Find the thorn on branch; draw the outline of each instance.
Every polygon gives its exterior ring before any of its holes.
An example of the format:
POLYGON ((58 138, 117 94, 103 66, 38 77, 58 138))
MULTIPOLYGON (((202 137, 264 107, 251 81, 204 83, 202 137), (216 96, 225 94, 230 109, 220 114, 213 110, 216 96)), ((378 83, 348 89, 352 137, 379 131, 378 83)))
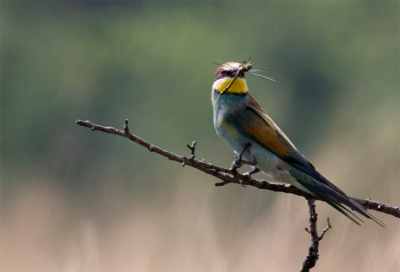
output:
POLYGON ((216 183, 215 184, 216 187, 223 186, 231 182, 225 181, 216 183))
POLYGON ((191 145, 187 144, 186 145, 191 151, 191 158, 190 156, 189 160, 193 160, 195 157, 195 147, 197 142, 195 141, 193 141, 191 145))
POLYGON ((186 158, 184 155, 183 158, 182 166, 183 168, 186 164, 186 158))
POLYGON ((124 133, 128 135, 129 134, 130 134, 129 128, 128 125, 128 119, 125 119, 124 128, 124 133))

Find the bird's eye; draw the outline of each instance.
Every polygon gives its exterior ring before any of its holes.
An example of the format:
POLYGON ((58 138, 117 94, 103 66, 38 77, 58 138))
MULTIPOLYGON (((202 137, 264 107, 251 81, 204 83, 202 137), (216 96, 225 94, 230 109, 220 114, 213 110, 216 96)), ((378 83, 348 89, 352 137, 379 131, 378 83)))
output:
POLYGON ((222 77, 223 76, 227 75, 227 71, 226 70, 222 70, 221 73, 222 77))

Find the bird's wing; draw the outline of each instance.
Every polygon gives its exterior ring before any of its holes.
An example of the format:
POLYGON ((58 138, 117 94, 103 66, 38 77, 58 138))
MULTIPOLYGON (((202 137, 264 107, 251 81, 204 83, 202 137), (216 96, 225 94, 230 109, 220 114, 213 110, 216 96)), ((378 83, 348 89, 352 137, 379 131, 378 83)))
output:
POLYGON ((250 93, 249 96, 249 101, 247 105, 246 114, 251 121, 242 120, 241 116, 235 119, 240 120, 240 124, 238 124, 243 131, 251 135, 258 142, 264 146, 283 160, 299 169, 307 174, 312 176, 318 179, 320 175, 312 164, 298 151, 294 145, 267 114, 265 111, 254 98, 250 93))
POLYGON ((249 94, 249 98, 248 107, 255 111, 266 123, 274 130, 281 136, 282 136, 285 141, 285 144, 292 146, 290 147, 297 150, 293 143, 290 140, 280 129, 275 123, 268 115, 265 110, 264 110, 250 93, 249 94))
POLYGON ((372 219, 379 224, 383 226, 381 222, 368 213, 364 207, 352 200, 340 189, 321 175, 311 163, 300 153, 289 139, 273 121, 255 99, 249 93, 249 100, 245 113, 241 112, 231 121, 238 129, 248 134, 270 151, 289 164, 296 168, 290 170, 290 174, 303 186, 308 190, 347 216, 356 223, 359 224, 356 219, 361 220, 345 207, 342 204, 346 205, 352 209, 367 217, 372 219))

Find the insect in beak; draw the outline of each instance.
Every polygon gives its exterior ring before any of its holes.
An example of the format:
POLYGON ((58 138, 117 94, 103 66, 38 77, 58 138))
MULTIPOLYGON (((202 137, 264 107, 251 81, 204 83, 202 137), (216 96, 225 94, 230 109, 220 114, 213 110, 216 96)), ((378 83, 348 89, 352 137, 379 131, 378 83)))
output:
POLYGON ((239 75, 242 73, 248 72, 252 67, 252 63, 250 58, 247 62, 245 61, 243 61, 243 65, 242 63, 239 68, 238 68, 235 76, 226 88, 220 93, 221 95, 225 93, 232 85, 239 75))

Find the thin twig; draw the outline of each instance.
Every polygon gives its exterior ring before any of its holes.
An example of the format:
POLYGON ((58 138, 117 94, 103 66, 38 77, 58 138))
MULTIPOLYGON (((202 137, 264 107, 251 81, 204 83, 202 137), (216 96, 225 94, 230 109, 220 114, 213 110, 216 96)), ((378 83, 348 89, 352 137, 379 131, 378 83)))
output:
POLYGON ((187 144, 186 146, 191 150, 191 157, 188 159, 193 160, 195 157, 195 147, 197 142, 195 141, 193 141, 191 145, 187 144))
MULTIPOLYGON (((313 199, 318 200, 318 198, 299 189, 288 184, 283 184, 266 181, 267 180, 250 179, 246 176, 228 169, 220 167, 202 160, 198 160, 194 159, 194 144, 192 143, 193 151, 190 147, 193 158, 191 156, 188 160, 185 156, 180 156, 156 146, 131 133, 128 127, 128 120, 125 120, 124 130, 119 130, 113 127, 106 127, 87 121, 77 120, 76 123, 81 126, 87 127, 94 131, 100 131, 116 135, 127 138, 155 153, 163 156, 170 160, 178 162, 182 164, 190 166, 215 177, 223 181, 215 185, 220 186, 230 183, 253 186, 258 188, 279 192, 288 193, 304 197, 308 199, 313 199)), ((398 206, 394 207, 384 203, 382 203, 368 199, 356 198, 352 198, 365 207, 374 210, 392 215, 396 217, 400 218, 400 210, 398 206)))
POLYGON ((323 230, 320 236, 319 235, 319 240, 320 242, 323 238, 325 234, 328 230, 332 228, 331 223, 330 225, 329 217, 327 217, 327 225, 323 230))
POLYGON ((182 166, 183 168, 186 164, 187 160, 189 160, 193 161, 195 157, 195 149, 196 141, 193 141, 191 145, 187 144, 186 145, 191 151, 191 156, 188 158, 184 156, 183 157, 183 161, 182 166))

